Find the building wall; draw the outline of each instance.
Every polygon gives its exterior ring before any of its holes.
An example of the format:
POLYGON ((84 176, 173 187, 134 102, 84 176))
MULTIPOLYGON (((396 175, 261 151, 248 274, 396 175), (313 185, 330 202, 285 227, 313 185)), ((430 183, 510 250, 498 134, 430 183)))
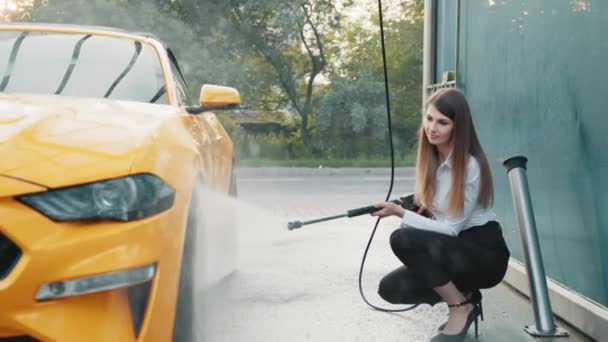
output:
MULTIPOLYGON (((506 238, 515 258, 523 261, 507 176, 500 160, 515 155, 528 156, 528 178, 546 274, 555 280, 591 299, 608 307, 608 149, 608 73, 606 66, 608 59, 608 0, 499 0, 461 1, 460 16, 459 60, 457 86, 464 90, 470 102, 477 130, 491 162, 496 193, 495 208, 503 224, 506 238)), ((441 59, 455 58, 445 51, 437 55, 436 72, 439 76, 453 62, 441 59)), ((441 27, 443 21, 437 20, 437 42, 448 40, 456 35, 441 27)), ((457 6, 443 6, 455 17, 457 6)), ((444 2, 457 2, 453 0, 438 0, 438 8, 444 2)), ((456 46, 453 42, 444 46, 456 46)))

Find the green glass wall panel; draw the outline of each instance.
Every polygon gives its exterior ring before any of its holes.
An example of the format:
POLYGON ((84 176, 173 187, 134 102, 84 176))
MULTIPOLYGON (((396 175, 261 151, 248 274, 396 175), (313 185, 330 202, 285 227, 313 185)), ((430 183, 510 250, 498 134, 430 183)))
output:
POLYGON ((443 72, 453 70, 455 69, 456 57, 456 22, 457 1, 453 0, 437 0, 436 4, 437 8, 436 17, 437 26, 436 37, 436 62, 435 66, 436 70, 434 83, 441 83, 443 74, 443 72))
POLYGON ((515 258, 523 261, 507 175, 499 160, 515 155, 526 155, 529 159, 527 173, 546 273, 555 280, 604 305, 608 305, 608 154, 605 150, 608 132, 608 73, 606 66, 608 51, 608 2, 600 0, 542 0, 528 1, 489 0, 485 1, 462 1, 459 75, 458 86, 465 91, 470 101, 476 126, 492 164, 496 193, 495 207, 504 226, 507 240, 515 258))

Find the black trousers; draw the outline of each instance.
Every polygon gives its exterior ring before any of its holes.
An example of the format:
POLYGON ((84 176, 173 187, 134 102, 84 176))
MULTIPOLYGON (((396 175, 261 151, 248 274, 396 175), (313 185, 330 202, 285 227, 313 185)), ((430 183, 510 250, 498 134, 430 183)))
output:
POLYGON ((461 292, 468 292, 474 290, 494 287, 501 282, 506 272, 510 254, 503 237, 501 228, 498 222, 491 221, 481 226, 472 227, 462 232, 456 237, 434 232, 412 228, 400 228, 394 231, 390 238, 391 249, 404 265, 391 272, 381 280, 378 291, 380 296, 388 302, 396 304, 418 304, 425 303, 433 305, 442 300, 433 289, 452 281, 461 292))

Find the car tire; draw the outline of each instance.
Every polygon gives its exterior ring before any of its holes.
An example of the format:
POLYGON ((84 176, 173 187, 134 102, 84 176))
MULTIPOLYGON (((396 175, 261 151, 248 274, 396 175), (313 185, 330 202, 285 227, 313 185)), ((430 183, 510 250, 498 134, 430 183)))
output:
POLYGON ((197 226, 197 222, 200 222, 197 208, 201 203, 199 187, 195 186, 193 190, 187 221, 185 237, 180 271, 180 275, 176 308, 173 332, 173 342, 188 342, 195 341, 195 314, 194 310, 195 300, 195 277, 194 268, 197 226))

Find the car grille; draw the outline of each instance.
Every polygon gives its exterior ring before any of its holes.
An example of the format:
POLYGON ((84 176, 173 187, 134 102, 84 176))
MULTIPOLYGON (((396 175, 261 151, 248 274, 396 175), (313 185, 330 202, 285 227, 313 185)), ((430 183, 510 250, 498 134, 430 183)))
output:
POLYGON ((11 241, 4 235, 0 232, 0 280, 4 279, 10 272, 16 264, 19 259, 21 255, 21 251, 19 247, 11 241))

